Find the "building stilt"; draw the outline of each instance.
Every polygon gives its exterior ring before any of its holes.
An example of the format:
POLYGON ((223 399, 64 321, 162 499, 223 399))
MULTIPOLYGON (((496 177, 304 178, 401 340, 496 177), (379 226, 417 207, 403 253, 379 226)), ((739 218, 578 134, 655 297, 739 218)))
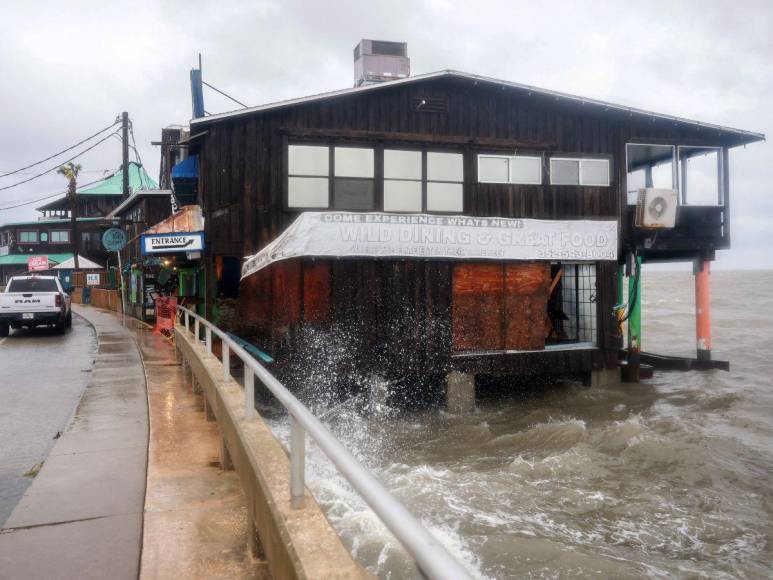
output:
POLYGON ((706 260, 700 259, 694 263, 695 286, 696 330, 697 359, 700 361, 707 361, 711 360, 711 318, 710 295, 710 262, 706 260))
POLYGON ((475 408, 475 374, 452 371, 446 377, 446 410, 451 413, 458 414, 465 414, 473 412, 475 408))

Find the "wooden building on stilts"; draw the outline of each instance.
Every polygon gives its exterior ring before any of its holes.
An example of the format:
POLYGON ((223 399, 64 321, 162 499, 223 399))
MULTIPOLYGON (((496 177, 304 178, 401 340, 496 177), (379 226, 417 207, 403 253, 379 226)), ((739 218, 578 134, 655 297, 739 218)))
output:
MULTIPOLYGON (((405 44, 363 40, 355 49, 356 87, 193 119, 187 145, 199 158, 198 197, 205 216, 208 268, 207 315, 275 357, 280 374, 283 364, 304 359, 320 340, 329 351, 347 350, 351 372, 393 380, 433 380, 446 384, 450 402, 460 409, 470 405, 476 376, 576 375, 593 384, 619 380, 619 355, 624 342, 618 318, 631 317, 631 362, 637 365, 637 284, 641 262, 695 261, 699 303, 706 301, 708 265, 730 242, 729 149, 764 139, 762 134, 713 125, 451 70, 409 77, 405 44), (631 275, 631 297, 622 297, 622 275, 631 275), (221 299, 236 305, 225 321, 221 299)), ((710 359, 710 331, 705 313, 698 321, 700 359, 710 359)))

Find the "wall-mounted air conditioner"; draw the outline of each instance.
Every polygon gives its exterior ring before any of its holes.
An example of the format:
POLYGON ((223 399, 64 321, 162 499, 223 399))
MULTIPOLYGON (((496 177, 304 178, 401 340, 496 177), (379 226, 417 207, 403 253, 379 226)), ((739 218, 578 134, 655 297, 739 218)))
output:
POLYGON ((671 228, 675 227, 678 205, 678 192, 674 189, 645 188, 647 189, 639 189, 635 220, 636 227, 652 229, 671 228))

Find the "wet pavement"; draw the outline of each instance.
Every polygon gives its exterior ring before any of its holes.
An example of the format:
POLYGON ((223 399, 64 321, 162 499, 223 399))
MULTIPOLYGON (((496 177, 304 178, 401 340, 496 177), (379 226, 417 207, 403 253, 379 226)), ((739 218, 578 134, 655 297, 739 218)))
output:
POLYGON ((220 465, 220 439, 217 423, 206 420, 202 396, 194 394, 190 380, 176 361, 173 348, 163 336, 138 329, 137 335, 146 371, 149 402, 151 433, 149 451, 142 562, 140 578, 169 578, 177 576, 193 578, 270 579, 267 562, 251 557, 248 547, 248 522, 246 501, 237 473, 232 470, 223 470, 220 465))
MULTIPOLYGON (((6 521, 0 535, 0 575, 4 578, 91 578, 136 579, 139 569, 146 474, 148 422, 144 367, 132 332, 120 324, 120 319, 99 310, 79 308, 96 330, 98 343, 94 366, 75 412, 31 485, 6 521)), ((54 372, 49 381, 69 384, 72 377, 54 372)), ((27 358, 27 367, 34 369, 36 357, 27 358)), ((44 396, 40 408, 52 406, 44 396)))
POLYGON ((96 340, 93 328, 80 317, 74 315, 72 328, 60 336, 52 329, 45 327, 12 331, 9 337, 0 340, 0 466, 0 528, 34 479, 25 475, 46 459, 56 442, 56 436, 64 430, 90 378, 96 350, 96 340))

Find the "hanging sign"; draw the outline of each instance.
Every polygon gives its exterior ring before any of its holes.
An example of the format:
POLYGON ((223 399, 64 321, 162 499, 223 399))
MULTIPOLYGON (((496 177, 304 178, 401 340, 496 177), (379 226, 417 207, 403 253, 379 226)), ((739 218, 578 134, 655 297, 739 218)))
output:
POLYGON ((424 259, 465 259, 595 261, 617 259, 617 222, 588 220, 543 220, 415 214, 328 212, 305 212, 300 215, 280 236, 258 253, 247 258, 242 268, 242 279, 276 261, 303 256, 330 257, 360 256, 367 257, 406 257, 424 259))
POLYGON ((49 270, 49 261, 47 255, 41 256, 32 256, 28 258, 28 271, 34 271, 49 270))
POLYGON ((119 252, 127 244, 127 237, 125 232, 118 228, 110 228, 103 233, 102 240, 102 244, 107 251, 114 252, 119 252))
POLYGON ((194 232, 190 233, 141 234, 141 249, 143 255, 158 253, 191 252, 202 251, 204 248, 204 236, 203 232, 194 232))

